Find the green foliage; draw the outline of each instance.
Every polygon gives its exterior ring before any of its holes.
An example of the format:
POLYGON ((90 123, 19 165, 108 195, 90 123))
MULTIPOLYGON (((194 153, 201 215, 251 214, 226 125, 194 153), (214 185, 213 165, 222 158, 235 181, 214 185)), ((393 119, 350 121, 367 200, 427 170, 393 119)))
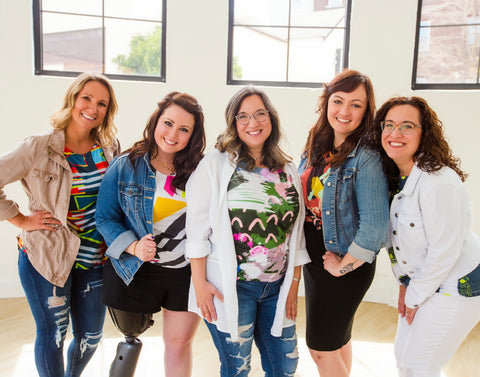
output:
POLYGON ((234 56, 233 59, 232 73, 233 79, 240 80, 242 77, 242 69, 238 61, 238 57, 234 56))
POLYGON ((118 66, 122 73, 155 76, 160 76, 161 54, 161 26, 156 26, 153 32, 146 35, 136 34, 132 37, 129 44, 130 48, 129 55, 119 54, 112 60, 118 66))

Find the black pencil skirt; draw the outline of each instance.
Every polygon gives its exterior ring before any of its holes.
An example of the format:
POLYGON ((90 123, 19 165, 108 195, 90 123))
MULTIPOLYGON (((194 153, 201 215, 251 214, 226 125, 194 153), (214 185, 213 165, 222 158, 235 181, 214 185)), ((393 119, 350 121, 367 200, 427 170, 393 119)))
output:
POLYGON ((323 268, 323 261, 322 257, 326 251, 322 231, 315 228, 311 222, 304 225, 307 249, 311 259, 311 263, 304 265, 304 271, 306 311, 306 343, 309 348, 318 351, 332 351, 340 348, 350 341, 354 316, 359 305, 373 280, 375 271, 375 261, 371 264, 365 263, 353 271, 341 277, 334 277, 323 268))

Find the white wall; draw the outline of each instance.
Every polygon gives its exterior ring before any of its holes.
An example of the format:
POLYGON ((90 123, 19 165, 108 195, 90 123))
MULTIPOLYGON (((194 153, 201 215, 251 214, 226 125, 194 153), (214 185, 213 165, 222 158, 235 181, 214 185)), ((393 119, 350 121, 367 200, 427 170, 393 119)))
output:
MULTIPOLYGON (((168 0, 167 18, 167 83, 149 83, 122 81, 113 81, 120 109, 117 119, 118 136, 124 148, 140 137, 148 117, 162 97, 171 90, 185 91, 197 97, 205 112, 209 147, 224 126, 224 110, 228 99, 240 88, 226 85, 226 71, 228 2, 215 0, 168 0)), ((480 91, 411 91, 410 87, 415 31, 417 0, 353 0, 350 52, 350 67, 362 71, 370 76, 375 86, 378 106, 391 95, 418 95, 426 98, 444 122, 453 150, 462 159, 464 168, 471 173, 467 186, 473 202, 475 212, 480 217, 480 198, 476 194, 480 186, 480 170, 475 158, 476 141, 479 117, 480 91)), ((0 154, 9 150, 24 137, 49 128, 48 118, 60 105, 65 90, 72 79, 34 76, 33 71, 32 5, 30 0, 0 0, 0 109, 1 121, 0 154)), ((321 89, 265 87, 266 91, 279 111, 286 138, 285 148, 297 161, 309 129, 316 118, 315 108, 321 89)), ((18 230, 6 221, 0 224, 0 238, 4 246, 1 254, 0 297, 23 296, 16 265, 17 255, 15 239, 18 230)), ((367 296, 368 300, 395 303, 396 288, 391 275, 386 255, 383 251, 379 259, 375 282, 367 296)), ((17 183, 6 187, 6 192, 25 208, 25 196, 17 183)), ((480 234, 480 223, 476 221, 475 230, 480 234)))

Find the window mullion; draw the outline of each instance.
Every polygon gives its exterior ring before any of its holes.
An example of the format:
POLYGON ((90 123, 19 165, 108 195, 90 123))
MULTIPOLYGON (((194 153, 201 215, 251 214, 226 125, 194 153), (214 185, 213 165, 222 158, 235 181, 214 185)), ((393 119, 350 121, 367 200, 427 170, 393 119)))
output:
POLYGON ((291 5, 291 0, 289 0, 289 4, 288 21, 287 41, 287 46, 286 65, 286 82, 289 82, 289 72, 290 46, 291 26, 291 9, 292 3, 291 5))
POLYGON ((104 74, 105 72, 105 2, 106 1, 102 0, 102 70, 104 74))

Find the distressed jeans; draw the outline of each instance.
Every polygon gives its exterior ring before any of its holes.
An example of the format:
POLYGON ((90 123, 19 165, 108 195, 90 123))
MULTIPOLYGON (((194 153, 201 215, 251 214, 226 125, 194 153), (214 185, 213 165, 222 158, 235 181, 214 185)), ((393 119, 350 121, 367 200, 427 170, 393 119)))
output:
POLYGON ((258 348, 261 356, 262 367, 265 373, 265 377, 279 377, 294 376, 298 361, 297 339, 294 325, 283 329, 281 338, 272 336, 270 331, 273 324, 279 292, 282 280, 270 283, 251 281, 237 281, 237 290, 239 309, 239 338, 238 342, 233 342, 228 334, 217 330, 215 325, 205 321, 218 351, 221 364, 220 371, 221 377, 246 377, 250 371, 251 351, 253 339, 258 348))
POLYGON ((93 355, 101 339, 102 335, 106 309, 102 302, 103 268, 98 268, 89 270, 73 269, 72 270, 64 287, 54 286, 39 274, 30 263, 26 254, 20 250, 18 264, 20 279, 36 324, 35 355, 35 363, 40 377, 79 377, 93 355), (73 338, 69 346, 66 372, 64 367, 63 352, 63 346, 70 318, 72 322, 73 338))

